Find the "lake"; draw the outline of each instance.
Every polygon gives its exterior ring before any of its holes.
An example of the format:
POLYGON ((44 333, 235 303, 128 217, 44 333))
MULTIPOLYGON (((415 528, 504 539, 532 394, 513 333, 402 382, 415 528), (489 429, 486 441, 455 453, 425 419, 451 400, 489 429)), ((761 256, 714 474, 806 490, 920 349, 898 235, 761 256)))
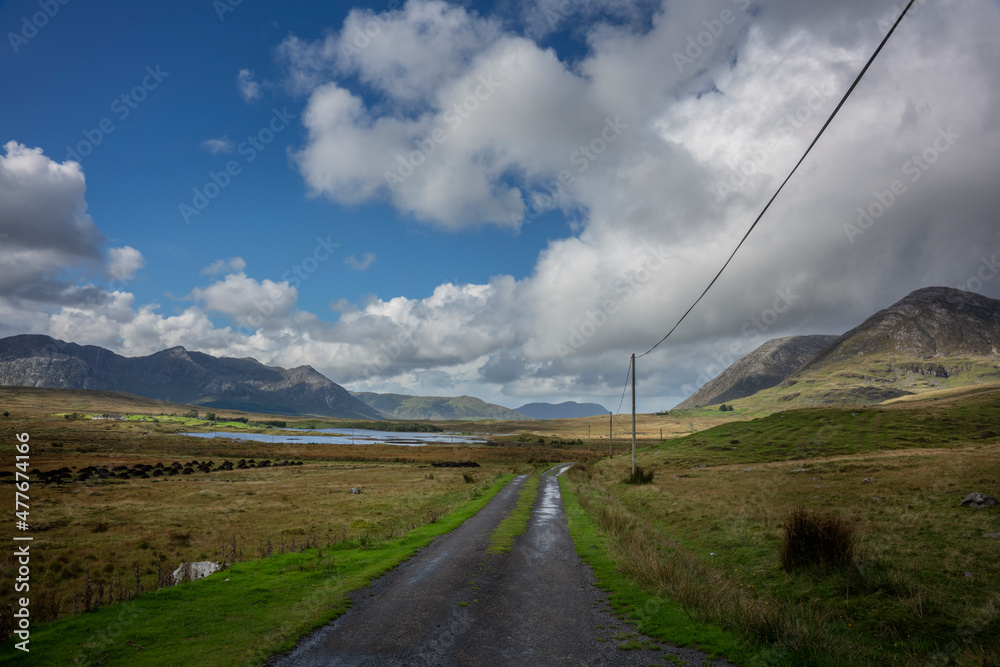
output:
POLYGON ((305 434, 260 434, 233 432, 182 433, 184 435, 207 438, 221 437, 244 440, 284 444, 293 443, 303 443, 351 445, 384 444, 406 446, 420 446, 432 444, 484 444, 489 439, 485 436, 455 433, 387 432, 362 429, 347 430, 339 429, 314 429, 305 434))

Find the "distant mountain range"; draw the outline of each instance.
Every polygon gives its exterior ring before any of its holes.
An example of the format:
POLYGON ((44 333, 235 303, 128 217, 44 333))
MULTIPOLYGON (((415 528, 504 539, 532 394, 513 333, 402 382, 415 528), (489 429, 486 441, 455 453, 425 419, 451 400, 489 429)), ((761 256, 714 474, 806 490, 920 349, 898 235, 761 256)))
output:
POLYGON ((527 420, 526 416, 503 406, 484 402, 480 399, 468 396, 452 397, 426 397, 386 393, 355 392, 354 396, 373 408, 395 419, 412 420, 527 420))
POLYGON ((307 414, 340 418, 387 419, 385 415, 354 397, 345 389, 308 366, 289 369, 266 366, 251 358, 221 358, 176 347, 142 357, 125 357, 98 346, 82 346, 41 335, 19 335, 0 340, 0 386, 16 386, 85 389, 125 392, 150 398, 213 408, 288 415, 307 414))
POLYGON ((608 415, 609 411, 599 404, 591 403, 582 404, 570 401, 558 404, 544 403, 532 403, 526 404, 516 409, 517 412, 535 420, 583 418, 608 415))
POLYGON ((977 294, 943 287, 930 287, 913 292, 841 336, 804 336, 772 340, 738 361, 674 409, 684 409, 740 401, 739 406, 761 409, 781 409, 828 404, 865 405, 937 389, 958 387, 1000 380, 1000 302, 977 294))
POLYGON ((397 419, 420 420, 497 420, 510 421, 578 418, 609 414, 602 406, 593 403, 581 404, 572 401, 558 404, 544 403, 530 403, 515 409, 485 402, 480 399, 468 396, 452 397, 428 397, 386 393, 355 392, 353 395, 379 411, 397 419))

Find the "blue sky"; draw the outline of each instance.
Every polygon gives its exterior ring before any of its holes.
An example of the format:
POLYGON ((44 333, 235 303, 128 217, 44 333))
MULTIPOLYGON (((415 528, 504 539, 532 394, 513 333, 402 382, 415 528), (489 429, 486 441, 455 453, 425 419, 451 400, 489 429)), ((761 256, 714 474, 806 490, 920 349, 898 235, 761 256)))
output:
MULTIPOLYGON (((0 87, 0 235, 0 335, 36 332, 137 356, 174 345, 285 366, 309 364, 351 389, 441 395, 471 394, 511 406, 535 400, 587 400, 617 407, 629 353, 648 350, 696 296, 802 151, 895 17, 893 2, 850 2, 812 6, 790 0, 630 3, 593 0, 459 4, 425 0, 397 3, 181 1, 171 5, 8 0, 0 4, 0 87)), ((997 4, 975 0, 919 5, 713 293, 664 349, 648 358, 641 409, 668 408, 735 359, 771 337, 803 333, 841 333, 914 289, 938 283, 1000 297, 1000 279, 988 278, 997 248, 998 90, 997 4)))

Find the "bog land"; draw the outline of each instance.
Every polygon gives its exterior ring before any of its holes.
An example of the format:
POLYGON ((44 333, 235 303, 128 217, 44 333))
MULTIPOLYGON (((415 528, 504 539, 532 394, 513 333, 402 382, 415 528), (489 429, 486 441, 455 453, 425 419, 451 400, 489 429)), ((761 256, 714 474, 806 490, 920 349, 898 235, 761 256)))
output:
MULTIPOLYGON (((231 427, 272 433, 276 417, 221 411, 214 425, 185 406, 102 392, 0 389, 0 454, 13 471, 15 433, 31 435, 31 512, 32 654, 24 656, 5 640, 0 664, 64 664, 81 657, 86 664, 153 664, 164 643, 183 635, 186 655, 200 664, 262 664, 271 653, 290 648, 301 635, 343 612, 347 592, 358 588, 474 513, 514 475, 532 473, 564 460, 578 463, 559 479, 577 552, 594 570, 622 616, 634 619, 644 635, 725 656, 738 664, 901 665, 996 665, 1000 659, 1000 538, 1000 507, 972 508, 958 506, 970 491, 1000 496, 1000 384, 947 391, 865 408, 815 408, 778 413, 706 410, 639 416, 639 464, 653 479, 647 484, 626 484, 630 463, 625 417, 613 421, 615 457, 607 458, 609 419, 438 424, 445 429, 491 434, 489 445, 422 446, 281 444, 186 437, 183 431, 212 430, 231 417, 231 427), (783 565, 795 515, 839 529, 851 538, 847 558, 783 565), (200 581, 167 587, 169 572, 181 562, 220 561, 229 568, 200 581), (115 477, 79 479, 81 469, 120 469, 115 477), (141 472, 176 464, 192 472, 142 477, 141 472), (40 482, 39 473, 66 469, 62 482, 40 482), (479 467, 434 467, 445 462, 476 462, 479 467), (89 419, 105 414, 129 419, 89 419)), ((0 556, 4 582, 16 566, 10 549, 0 556)), ((15 604, 13 590, 2 590, 0 609, 15 604)), ((337 426, 334 420, 301 420, 311 428, 337 426)))

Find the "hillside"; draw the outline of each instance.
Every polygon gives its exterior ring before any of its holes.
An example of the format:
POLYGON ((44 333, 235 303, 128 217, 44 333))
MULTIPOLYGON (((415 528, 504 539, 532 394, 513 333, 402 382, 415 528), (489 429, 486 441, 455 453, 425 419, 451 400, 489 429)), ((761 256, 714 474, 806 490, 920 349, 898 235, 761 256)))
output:
POLYGON ((781 338, 769 341, 737 361, 715 378, 704 385, 689 398, 677 405, 674 409, 689 409, 720 404, 746 397, 779 384, 836 340, 836 336, 813 335, 781 338))
POLYGON ((519 413, 536 420, 563 419, 575 419, 608 415, 609 411, 599 404, 591 403, 578 403, 574 401, 569 401, 558 404, 544 403, 529 403, 514 409, 519 413))
POLYGON ((358 392, 353 395, 371 407, 395 419, 420 420, 497 420, 514 421, 528 419, 524 415, 499 405, 487 403, 477 398, 468 396, 452 397, 427 397, 396 394, 385 394, 366 392, 358 392))
POLYGON ((946 389, 978 385, 1000 380, 1000 302, 977 294, 941 287, 931 287, 914 292, 842 335, 778 385, 736 402, 737 407, 774 410, 823 405, 869 405, 904 396, 946 389))
POLYGON ((0 340, 0 386, 40 387, 125 392, 153 399, 223 409, 262 413, 296 415, 301 414, 360 419, 384 419, 385 415, 356 399, 346 390, 308 366, 289 369, 266 366, 251 358, 221 358, 176 347, 143 357, 125 357, 98 346, 82 346, 39 335, 20 335, 0 340))

